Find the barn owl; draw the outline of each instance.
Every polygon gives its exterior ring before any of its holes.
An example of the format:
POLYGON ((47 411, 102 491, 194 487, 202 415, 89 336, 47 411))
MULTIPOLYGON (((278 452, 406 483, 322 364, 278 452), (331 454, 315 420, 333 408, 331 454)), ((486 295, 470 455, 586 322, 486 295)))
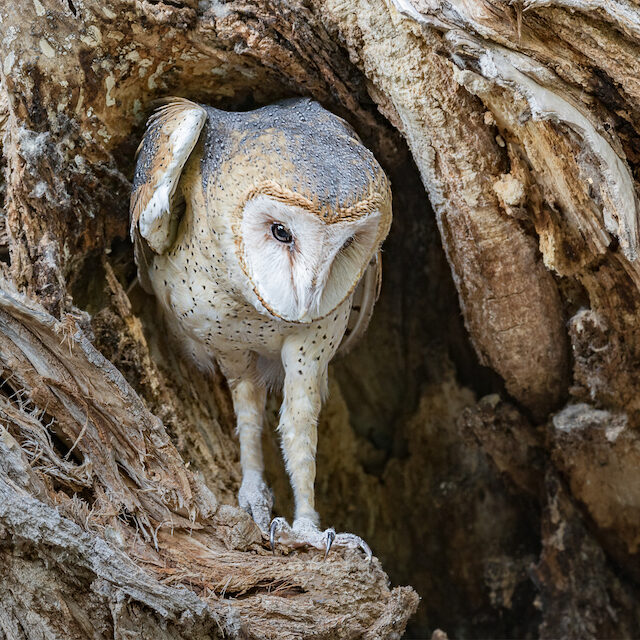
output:
POLYGON ((367 544, 356 535, 320 529, 314 501, 318 415, 327 392, 327 365, 339 349, 348 349, 367 325, 379 290, 381 270, 379 252, 391 224, 391 189, 382 168, 347 123, 309 99, 292 99, 246 112, 227 112, 175 97, 152 115, 138 153, 131 202, 131 231, 141 284, 156 296, 170 332, 176 337, 185 354, 204 370, 218 366, 228 381, 236 416, 242 474, 238 500, 271 541, 293 546, 311 545, 328 553, 332 545, 360 547, 371 557, 367 544), (283 396, 278 427, 285 464, 294 494, 295 512, 292 526, 282 518, 271 520, 272 494, 265 481, 261 439, 266 392, 281 387, 283 396))

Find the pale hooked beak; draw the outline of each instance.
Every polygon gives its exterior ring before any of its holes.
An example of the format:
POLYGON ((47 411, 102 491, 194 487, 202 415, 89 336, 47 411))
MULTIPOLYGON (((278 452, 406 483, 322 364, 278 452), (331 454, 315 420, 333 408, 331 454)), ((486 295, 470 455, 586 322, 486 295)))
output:
POLYGON ((312 309, 317 306, 317 296, 314 289, 306 295, 300 308, 298 317, 298 321, 304 323, 312 322, 314 319, 311 314, 312 309))
POLYGON ((318 284, 318 278, 314 277, 310 284, 309 290, 304 293, 303 298, 299 307, 298 321, 304 323, 312 322, 315 318, 313 314, 318 311, 321 295, 324 288, 324 280, 327 278, 320 278, 320 282, 318 284))
POLYGON ((335 252, 331 251, 325 242, 318 251, 315 263, 310 270, 313 275, 307 282, 307 286, 303 290, 298 292, 298 307, 299 311, 298 316, 298 322, 306 323, 313 322, 318 317, 321 299, 330 273, 332 264, 335 257, 335 252))

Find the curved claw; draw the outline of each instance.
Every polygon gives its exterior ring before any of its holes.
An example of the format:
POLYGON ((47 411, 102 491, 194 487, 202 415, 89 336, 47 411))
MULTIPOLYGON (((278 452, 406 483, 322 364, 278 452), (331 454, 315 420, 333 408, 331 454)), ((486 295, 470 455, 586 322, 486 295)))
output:
POLYGON ((320 532, 314 522, 308 519, 302 518, 295 521, 292 528, 283 517, 275 517, 269 527, 269 539, 272 552, 275 556, 276 539, 281 537, 280 542, 293 548, 306 547, 314 547, 320 550, 324 549, 324 556, 322 560, 326 560, 331 549, 336 546, 363 550, 370 565, 373 557, 371 549, 361 537, 351 533, 337 533, 333 527, 320 532), (281 539, 282 533, 287 534, 281 539))
POLYGON ((273 554, 275 555, 275 535, 277 531, 279 524, 277 519, 274 519, 271 523, 269 533, 269 537, 271 549, 273 554))
POLYGON ((326 560, 326 559, 334 541, 336 536, 336 532, 332 527, 326 531, 326 547, 324 556, 322 561, 326 560))
POLYGON ((370 565, 372 564, 372 560, 373 556, 371 549, 367 543, 364 540, 360 539, 359 544, 360 547, 364 552, 370 565))
POLYGON ((338 542, 352 548, 360 548, 365 554, 369 563, 371 565, 373 556, 371 549, 367 543, 360 537, 354 534, 348 533, 341 533, 337 535, 338 542))

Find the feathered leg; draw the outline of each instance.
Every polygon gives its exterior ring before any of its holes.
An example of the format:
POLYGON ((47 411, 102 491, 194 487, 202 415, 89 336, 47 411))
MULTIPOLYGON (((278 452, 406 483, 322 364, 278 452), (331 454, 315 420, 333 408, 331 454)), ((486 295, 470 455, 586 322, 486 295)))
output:
POLYGON ((264 480, 264 466, 261 440, 266 396, 266 390, 264 385, 256 381, 253 371, 245 371, 237 378, 227 376, 230 386, 237 423, 237 431, 240 443, 240 459, 242 471, 242 482, 238 495, 239 505, 249 513, 261 529, 266 532, 269 527, 274 496, 264 480))
POLYGON ((325 557, 332 545, 361 547, 371 559, 371 551, 366 543, 359 537, 348 533, 337 534, 332 527, 323 532, 318 529, 319 518, 314 505, 314 487, 316 471, 317 425, 323 395, 327 385, 327 362, 326 358, 308 357, 310 351, 313 356, 314 350, 305 348, 305 342, 290 341, 281 352, 285 371, 284 395, 279 426, 285 463, 290 478, 295 500, 295 516, 292 528, 283 518, 277 518, 272 522, 270 536, 273 547, 277 538, 284 543, 293 546, 313 546, 325 551, 325 557))

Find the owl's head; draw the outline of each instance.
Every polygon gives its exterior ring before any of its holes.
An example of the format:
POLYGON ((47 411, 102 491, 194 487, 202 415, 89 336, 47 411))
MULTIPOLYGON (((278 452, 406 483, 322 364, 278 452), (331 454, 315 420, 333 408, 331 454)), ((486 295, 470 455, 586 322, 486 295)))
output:
POLYGON ((289 321, 305 323, 328 315, 352 292, 380 244, 386 223, 384 213, 374 206, 366 213, 352 218, 338 217, 325 219, 321 213, 292 198, 288 201, 264 193, 253 197, 244 204, 240 217, 237 250, 242 267, 263 307, 271 314, 289 321))
POLYGON ((347 123, 311 100, 286 101, 244 113, 226 112, 181 100, 170 102, 151 120, 138 162, 132 198, 132 235, 139 233, 158 254, 169 249, 174 239, 176 222, 170 206, 182 168, 200 138, 200 172, 207 217, 225 220, 225 262, 242 279, 246 296, 260 311, 291 322, 308 323, 328 315, 351 294, 388 233, 391 221, 391 198, 388 180, 378 163, 347 123), (152 195, 148 191, 150 182, 155 184, 152 195))

